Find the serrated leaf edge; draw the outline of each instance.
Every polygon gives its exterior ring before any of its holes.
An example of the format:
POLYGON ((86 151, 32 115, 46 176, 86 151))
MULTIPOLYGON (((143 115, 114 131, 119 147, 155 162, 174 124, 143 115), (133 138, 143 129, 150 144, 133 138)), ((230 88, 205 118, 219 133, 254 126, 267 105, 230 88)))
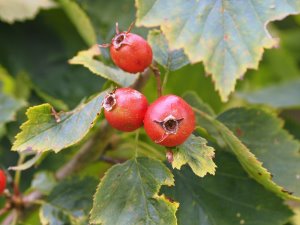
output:
MULTIPOLYGON (((161 185, 157 187, 157 192, 151 197, 154 199, 163 201, 168 205, 174 210, 174 216, 176 219, 176 225, 177 223, 177 219, 176 214, 177 210, 179 207, 179 203, 174 201, 175 202, 171 202, 164 194, 158 195, 159 191, 160 190, 162 186, 174 186, 175 184, 174 176, 166 166, 166 168, 170 176, 170 179, 166 179, 161 185)), ((136 161, 137 164, 137 158, 135 158, 128 160, 121 164, 117 164, 108 169, 104 174, 96 189, 95 193, 93 196, 93 203, 95 202, 96 196, 96 195, 102 186, 104 182, 105 179, 107 179, 107 175, 113 167, 114 168, 119 167, 129 162, 130 161, 136 161)), ((99 224, 99 222, 96 222, 92 221, 91 216, 93 210, 94 204, 89 214, 89 222, 92 224, 99 224)), ((151 158, 146 158, 153 160, 165 167, 159 160, 151 158)), ((147 157, 138 157, 141 158, 145 158, 147 157)))
POLYGON ((247 172, 250 176, 262 185, 284 199, 290 199, 300 201, 300 197, 292 195, 292 193, 288 192, 285 188, 275 183, 272 179, 272 175, 267 169, 263 167, 263 163, 257 159, 255 155, 237 138, 229 128, 219 121, 213 118, 207 114, 199 110, 195 111, 201 116, 207 118, 215 127, 215 128, 221 131, 220 133, 224 141, 236 155, 240 155, 238 153, 232 145, 230 141, 223 135, 226 134, 233 139, 233 142, 237 143, 240 147, 237 149, 243 149, 242 151, 246 152, 248 156, 247 158, 243 158, 237 157, 242 166, 247 172), (243 164, 246 160, 248 161, 250 160, 254 162, 252 167, 250 168, 247 167, 247 163, 243 164), (260 176, 254 176, 253 172, 259 175, 260 176), (256 171, 252 172, 254 168, 256 171))
MULTIPOLYGON (((20 127, 20 132, 15 136, 15 140, 11 149, 12 151, 16 151, 21 152, 25 151, 29 148, 18 149, 18 145, 19 146, 25 143, 24 141, 22 144, 16 144, 16 143, 18 139, 23 133, 24 129, 31 121, 29 117, 30 117, 30 112, 35 110, 36 108, 49 107, 49 112, 51 112, 51 110, 52 106, 48 103, 44 103, 46 104, 36 105, 38 106, 29 107, 26 112, 27 120, 20 127)), ((62 148, 58 148, 52 149, 48 148, 38 149, 30 149, 36 151, 37 153, 41 153, 47 151, 52 150, 56 153, 57 153, 63 149, 71 146, 77 143, 78 143, 86 136, 90 129, 94 127, 95 123, 96 120, 100 117, 102 110, 102 105, 100 108, 99 114, 98 112, 90 125, 90 128, 83 134, 82 138, 72 142, 62 148)), ((84 104, 81 104, 71 111, 67 112, 64 113, 69 114, 70 114, 70 116, 66 118, 63 122, 67 120, 75 113, 79 111, 91 101, 98 97, 105 92, 102 92, 96 96, 92 99, 84 104)), ((53 115, 53 120, 55 120, 54 116, 53 115)), ((47 130, 51 128, 52 127, 48 128, 47 129, 47 130)))

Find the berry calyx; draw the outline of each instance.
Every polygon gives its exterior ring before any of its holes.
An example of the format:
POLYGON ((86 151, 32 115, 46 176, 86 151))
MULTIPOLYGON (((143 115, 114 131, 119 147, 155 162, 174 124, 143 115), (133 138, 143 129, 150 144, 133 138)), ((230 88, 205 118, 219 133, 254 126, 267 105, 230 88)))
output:
POLYGON ((148 103, 146 97, 141 93, 136 90, 129 88, 119 88, 112 92, 106 95, 106 96, 102 103, 104 110, 105 117, 109 124, 113 127, 121 131, 127 131, 127 132, 135 130, 143 125, 143 120, 148 107, 148 103))
POLYGON ((2 195, 6 187, 6 182, 7 184, 6 179, 6 175, 4 171, 2 170, 0 170, 0 195, 2 195))
POLYGON ((187 103, 181 98, 175 95, 167 95, 159 98, 153 103, 149 107, 146 113, 144 120, 144 127, 146 132, 151 139, 156 143, 165 146, 169 147, 173 147, 182 144, 191 134, 195 128, 195 116, 191 106, 187 103))
POLYGON ((127 72, 131 73, 135 73, 142 72, 148 67, 149 67, 152 62, 153 55, 151 46, 149 45, 147 41, 140 36, 136 34, 130 33, 131 28, 133 23, 127 31, 120 33, 116 23, 116 34, 112 40, 110 44, 98 45, 101 47, 110 47, 110 51, 111 57, 113 61, 118 67, 127 72))

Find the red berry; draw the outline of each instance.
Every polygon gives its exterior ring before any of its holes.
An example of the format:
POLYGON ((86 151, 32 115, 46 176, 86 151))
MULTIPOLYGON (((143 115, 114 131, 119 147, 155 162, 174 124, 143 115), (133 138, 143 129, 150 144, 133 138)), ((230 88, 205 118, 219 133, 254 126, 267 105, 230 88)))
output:
POLYGON ((195 116, 191 106, 187 103, 181 98, 177 96, 173 95, 168 95, 166 96, 162 96, 149 106, 144 119, 144 127, 146 132, 151 139, 158 144, 169 147, 173 147, 182 144, 191 134, 195 128, 195 116))
POLYGON ((110 47, 110 51, 111 57, 114 63, 123 70, 131 73, 135 73, 142 72, 151 64, 153 55, 152 50, 149 44, 141 36, 131 33, 127 32, 123 32, 116 35, 112 40, 110 47))
POLYGON ((6 187, 6 175, 4 171, 2 170, 0 170, 0 195, 3 194, 4 191, 6 187))
POLYGON ((148 103, 146 97, 141 93, 133 89, 129 88, 119 88, 113 92, 108 94, 105 98, 103 102, 105 117, 109 124, 113 127, 121 131, 131 131, 135 130, 143 125, 143 120, 148 107, 148 103))

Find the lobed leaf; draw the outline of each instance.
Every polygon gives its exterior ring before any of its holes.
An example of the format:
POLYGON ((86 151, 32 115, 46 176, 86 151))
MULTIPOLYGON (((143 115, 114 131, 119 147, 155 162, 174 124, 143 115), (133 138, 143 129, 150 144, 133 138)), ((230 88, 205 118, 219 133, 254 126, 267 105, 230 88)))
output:
POLYGON ((256 69, 263 53, 264 48, 270 48, 276 46, 277 42, 270 34, 266 28, 267 24, 272 21, 281 19, 290 14, 296 14, 300 12, 300 2, 296 0, 284 1, 286 0, 247 0, 243 1, 235 0, 204 0, 200 1, 196 0, 136 0, 137 12, 137 25, 149 27, 160 26, 168 41, 171 49, 178 49, 182 48, 192 63, 203 61, 207 73, 212 74, 212 78, 215 83, 215 88, 218 90, 223 101, 227 101, 229 95, 234 89, 237 80, 242 78, 247 69, 252 68, 256 69))
POLYGON ((160 30, 151 30, 148 34, 148 41, 152 48, 154 56, 154 58, 157 62, 168 70, 172 71, 175 70, 179 69, 189 63, 189 61, 182 49, 178 50, 170 50, 169 45, 168 47, 168 42, 165 37, 160 30))
POLYGON ((203 138, 197 137, 192 134, 183 144, 178 147, 178 149, 174 150, 173 157, 172 168, 180 169, 183 165, 188 164, 196 175, 200 177, 204 177, 208 173, 215 175, 216 166, 213 160, 215 155, 214 148, 207 145, 207 141, 203 138))
POLYGON ((44 152, 50 150, 57 152, 80 141, 88 132, 92 128, 102 109, 102 102, 107 92, 102 92, 85 104, 80 105, 72 111, 68 112, 61 112, 54 116, 53 114, 51 105, 45 104, 29 108, 26 113, 28 120, 20 126, 21 132, 17 134, 15 142, 13 143, 12 150, 16 150, 22 152, 28 149, 38 152, 44 152))
POLYGON ((106 79, 110 80, 116 83, 121 86, 125 86, 126 87, 131 85, 135 82, 138 77, 138 75, 125 72, 119 69, 113 68, 106 65, 100 61, 93 58, 96 56, 101 54, 98 46, 94 45, 89 49, 84 51, 80 51, 77 55, 70 60, 69 61, 70 64, 73 64, 82 65, 87 68, 92 72, 97 75, 101 76, 106 79))
POLYGON ((174 171, 175 179, 175 187, 165 191, 165 193, 171 196, 174 200, 179 202, 180 206, 177 215, 179 225, 214 225, 218 224, 225 225, 241 224, 262 225, 279 225, 286 224, 292 214, 291 210, 285 205, 283 201, 250 178, 243 170, 236 159, 228 153, 219 151, 216 156, 216 161, 218 165, 218 169, 215 176, 208 176, 201 178, 194 175, 190 169, 185 168, 180 171, 174 171))
POLYGON ((156 160, 148 158, 134 158, 122 164, 116 165, 109 169, 97 189, 97 191, 94 197, 94 202, 91 214, 90 223, 94 224, 111 225, 120 224, 124 225, 141 224, 174 225, 178 223, 175 216, 178 204, 174 202, 170 202, 163 196, 158 195, 159 190, 162 185, 174 185, 173 174, 160 162, 156 160))

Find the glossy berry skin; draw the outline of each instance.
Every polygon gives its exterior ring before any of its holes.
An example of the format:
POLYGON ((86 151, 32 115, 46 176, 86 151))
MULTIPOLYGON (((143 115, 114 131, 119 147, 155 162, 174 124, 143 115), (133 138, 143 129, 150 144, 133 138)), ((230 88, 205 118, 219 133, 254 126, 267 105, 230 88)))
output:
POLYGON ((0 170, 0 195, 2 195, 6 187, 6 175, 4 171, 2 170, 0 170))
POLYGON ((187 103, 181 98, 175 95, 167 95, 161 97, 149 106, 144 119, 144 127, 146 132, 151 139, 156 143, 165 146, 169 147, 173 147, 182 144, 191 134, 195 128, 195 116, 191 106, 187 103))
POLYGON ((135 73, 142 72, 151 64, 153 56, 152 50, 150 46, 147 41, 140 36, 132 33, 123 32, 116 35, 113 39, 110 47, 110 51, 111 57, 113 61, 118 67, 127 72, 131 73, 135 73))
POLYGON ((118 88, 114 92, 107 95, 103 102, 104 111, 105 117, 109 124, 113 127, 119 130, 128 132, 133 131, 142 126, 144 117, 148 107, 148 103, 146 97, 141 93, 136 90, 129 88, 118 88))

